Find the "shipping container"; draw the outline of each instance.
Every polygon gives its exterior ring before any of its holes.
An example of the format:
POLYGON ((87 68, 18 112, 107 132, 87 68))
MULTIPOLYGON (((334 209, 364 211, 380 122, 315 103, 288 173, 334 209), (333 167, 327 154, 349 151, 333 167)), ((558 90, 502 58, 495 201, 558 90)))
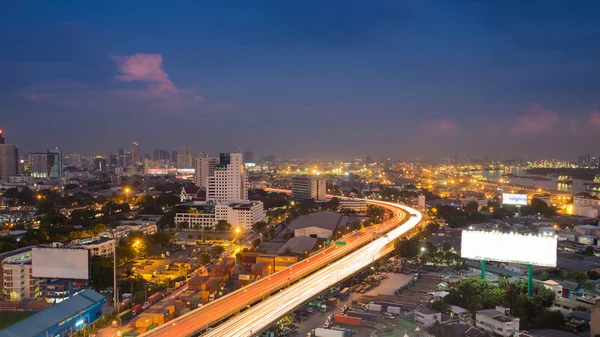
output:
POLYGON ((343 315, 336 314, 334 317, 334 322, 337 323, 355 326, 361 326, 362 324, 362 318, 360 317, 355 317, 343 315))
POLYGON ((402 308, 400 307, 389 306, 387 307, 387 311, 388 313, 397 314, 401 314, 402 310, 402 308))
POLYGON ((382 312, 383 308, 382 305, 374 303, 370 303, 367 305, 367 309, 370 311, 377 312, 382 312))
POLYGON ((329 329, 317 328, 314 331, 314 336, 317 337, 345 337, 345 335, 344 331, 333 330, 329 329))
POLYGON ((137 304, 133 306, 131 310, 132 310, 133 316, 140 314, 142 310, 142 306, 141 304, 137 304))
POLYGON ((117 320, 119 320, 121 322, 125 321, 129 319, 133 316, 133 312, 132 309, 129 309, 122 312, 117 315, 117 320))
POLYGON ((150 304, 155 304, 157 302, 161 299, 162 299, 162 294, 159 292, 156 293, 148 297, 148 302, 152 303, 150 304))

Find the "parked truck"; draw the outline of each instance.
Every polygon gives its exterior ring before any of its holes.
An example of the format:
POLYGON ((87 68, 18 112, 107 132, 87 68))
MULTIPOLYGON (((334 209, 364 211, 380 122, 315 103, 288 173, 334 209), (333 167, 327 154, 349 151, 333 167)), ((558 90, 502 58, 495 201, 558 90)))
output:
POLYGON ((364 321, 381 322, 386 322, 383 318, 372 313, 367 312, 355 311, 348 311, 346 316, 359 317, 364 321))
POLYGON ((367 304, 367 310, 375 312, 382 312, 383 310, 383 308, 381 304, 372 303, 368 303, 370 304, 367 304))
POLYGON ((388 314, 389 313, 399 315, 401 314, 402 310, 402 308, 398 306, 388 306, 386 310, 388 314))
POLYGON ((135 304, 131 309, 133 316, 135 316, 142 312, 142 304, 135 304))
POLYGON ((350 292, 350 288, 347 287, 345 288, 341 291, 339 295, 341 297, 339 298, 344 298, 348 297, 350 292))
POLYGON ((336 323, 348 325, 357 326, 361 326, 362 324, 362 319, 363 318, 344 315, 336 314, 334 317, 334 322, 336 323))

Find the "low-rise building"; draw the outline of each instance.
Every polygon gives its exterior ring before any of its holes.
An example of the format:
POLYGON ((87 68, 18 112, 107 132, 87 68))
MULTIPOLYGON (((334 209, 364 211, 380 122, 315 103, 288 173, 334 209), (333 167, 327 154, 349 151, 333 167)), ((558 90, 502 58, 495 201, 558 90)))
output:
POLYGON ((266 221, 266 214, 262 201, 252 201, 246 200, 244 201, 231 201, 220 203, 215 206, 215 221, 225 220, 234 227, 239 227, 246 231, 251 231, 254 224, 261 221, 266 221))
POLYGON ((365 213, 367 210, 367 205, 366 200, 362 199, 341 199, 340 202, 340 210, 349 210, 354 211, 357 213, 365 213))
POLYGON ((71 245, 68 247, 82 247, 89 250, 91 256, 112 256, 116 248, 116 240, 114 239, 95 237, 90 238, 78 239, 72 241, 71 245))
POLYGON ((0 253, 2 278, 3 282, 0 284, 0 288, 4 299, 11 301, 20 301, 26 299, 36 299, 39 295, 38 280, 32 277, 32 246, 21 248, 1 254, 0 253))
POLYGON ((294 236, 298 237, 302 236, 306 236, 320 238, 328 238, 332 237, 337 228, 344 228, 344 231, 348 221, 348 217, 342 215, 334 212, 325 211, 323 212, 318 212, 300 216, 290 222, 287 229, 294 232, 294 236))
POLYGON ((433 325, 442 321, 442 316, 441 312, 428 308, 424 307, 420 307, 415 310, 415 322, 419 325, 426 327, 434 326, 433 325))
POLYGON ((507 337, 519 332, 519 327, 520 319, 516 317, 508 316, 508 309, 501 307, 496 307, 496 309, 491 309, 481 310, 476 312, 476 326, 488 332, 498 335, 507 337))

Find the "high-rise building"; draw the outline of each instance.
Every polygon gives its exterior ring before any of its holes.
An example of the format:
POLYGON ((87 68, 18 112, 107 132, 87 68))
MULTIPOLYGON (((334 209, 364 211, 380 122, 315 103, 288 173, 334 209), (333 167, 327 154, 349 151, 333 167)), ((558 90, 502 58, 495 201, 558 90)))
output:
POLYGON ((65 156, 64 155, 63 162, 64 166, 73 166, 81 169, 82 165, 81 158, 81 154, 77 153, 72 153, 65 156))
POLYGON ((52 179, 61 179, 63 173, 62 154, 61 150, 57 147, 55 149, 47 151, 48 159, 47 158, 48 168, 48 177, 52 179))
POLYGON ((170 160, 170 156, 169 152, 165 150, 155 149, 153 159, 156 160, 170 160))
POLYGON ((108 166, 113 168, 117 167, 118 158, 117 154, 111 152, 108 156, 108 166))
POLYGON ((16 175, 18 171, 18 152, 15 145, 11 144, 0 144, 0 179, 8 178, 8 177, 16 175))
POLYGON ((0 144, 5 144, 5 138, 3 133, 1 129, 0 131, 0 144))
POLYGON ((292 178, 292 198, 296 200, 307 200, 311 199, 318 200, 325 200, 326 196, 326 179, 321 177, 313 176, 298 176, 292 178))
POLYGON ((140 165, 141 163, 141 152, 139 144, 137 142, 133 142, 133 144, 131 154, 131 161, 132 165, 140 165))
POLYGON ((202 186, 206 189, 208 186, 208 181, 209 177, 214 175, 214 171, 217 164, 219 164, 219 157, 196 157, 196 177, 195 182, 197 186, 202 186))
POLYGON ((244 153, 243 157, 244 163, 254 163, 254 153, 250 150, 246 150, 244 153))
POLYGON ((125 151, 123 148, 119 148, 118 151, 118 167, 125 167, 126 165, 126 156, 125 151))
POLYGON ((30 165, 29 166, 29 174, 36 178, 48 178, 48 152, 30 152, 28 156, 30 165))
POLYGON ((207 200, 222 202, 234 200, 248 200, 248 180, 243 162, 242 153, 221 153, 219 157, 219 164, 215 165, 214 174, 208 177, 208 183, 207 200))
POLYGON ((173 164, 173 165, 177 166, 178 162, 178 151, 174 150, 176 151, 172 151, 171 156, 171 161, 173 164))
POLYGON ((178 157, 177 164, 177 168, 182 169, 188 169, 193 168, 193 157, 188 147, 184 146, 181 146, 179 150, 177 155, 178 157))

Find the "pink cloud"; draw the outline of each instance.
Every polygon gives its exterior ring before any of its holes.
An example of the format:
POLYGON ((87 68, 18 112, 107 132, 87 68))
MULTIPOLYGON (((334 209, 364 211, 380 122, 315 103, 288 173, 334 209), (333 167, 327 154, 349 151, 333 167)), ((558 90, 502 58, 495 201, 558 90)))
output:
POLYGON ((548 110, 537 104, 532 107, 530 112, 516 118, 509 132, 515 135, 538 134, 551 131, 554 129, 559 120, 558 114, 548 110))
POLYGON ((119 74, 113 77, 117 82, 138 82, 142 84, 133 88, 124 83, 117 87, 109 89, 92 89, 86 85, 67 80, 56 81, 50 84, 40 84, 26 88, 20 96, 29 101, 61 105, 76 106, 94 106, 127 102, 134 102, 149 110, 162 109, 172 110, 187 109, 199 109, 205 111, 228 111, 232 109, 231 105, 227 103, 212 103, 206 102, 205 98, 199 94, 196 88, 178 88, 170 79, 163 67, 163 57, 159 54, 142 54, 138 53, 130 56, 111 56, 118 66, 119 74))
POLYGON ((422 125, 421 129, 424 134, 435 136, 435 135, 440 136, 444 136, 456 134, 458 131, 458 125, 454 122, 450 120, 444 119, 439 119, 435 120, 431 120, 425 121, 422 125))
POLYGON ((596 111, 592 112, 587 121, 587 125, 589 126, 596 127, 600 127, 600 111, 596 111))

